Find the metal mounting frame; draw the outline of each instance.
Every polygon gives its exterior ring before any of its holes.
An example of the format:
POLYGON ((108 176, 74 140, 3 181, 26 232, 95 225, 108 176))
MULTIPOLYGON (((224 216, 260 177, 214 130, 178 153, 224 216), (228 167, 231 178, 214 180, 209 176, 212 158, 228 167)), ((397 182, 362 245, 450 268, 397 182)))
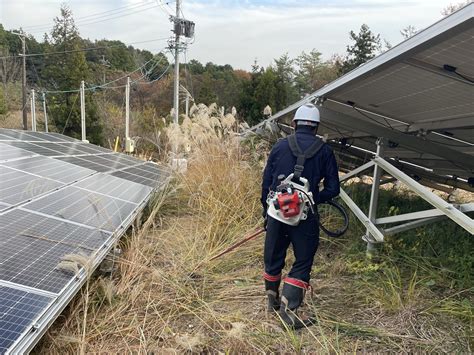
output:
POLYGON ((366 249, 370 252, 374 249, 375 243, 379 243, 384 241, 384 236, 389 236, 448 218, 467 231, 474 236, 474 220, 466 214, 474 211, 474 203, 469 203, 460 205, 448 203, 429 189, 419 183, 399 169, 383 158, 383 152, 385 140, 380 138, 377 142, 377 152, 374 158, 370 161, 351 171, 340 177, 341 182, 346 181, 363 173, 373 166, 374 170, 369 209, 368 215, 363 212, 344 190, 341 188, 340 196, 349 208, 359 220, 367 229, 366 234, 362 237, 368 244, 366 249), (411 192, 415 193, 434 207, 433 209, 385 217, 377 217, 378 194, 380 189, 382 172, 384 172, 395 180, 399 181, 409 188, 411 192), (383 225, 402 223, 388 228, 381 228, 383 225))

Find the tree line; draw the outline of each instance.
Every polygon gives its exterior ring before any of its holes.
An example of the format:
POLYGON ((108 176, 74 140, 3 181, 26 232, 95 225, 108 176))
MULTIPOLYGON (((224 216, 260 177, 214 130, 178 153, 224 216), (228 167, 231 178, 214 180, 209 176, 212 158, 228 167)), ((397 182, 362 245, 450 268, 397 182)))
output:
MULTIPOLYGON (((107 122, 106 112, 99 108, 107 104, 118 106, 123 105, 123 95, 119 90, 106 95, 100 85, 115 80, 118 86, 123 85, 124 79, 118 79, 131 72, 132 80, 152 81, 161 77, 166 68, 170 69, 160 80, 148 85, 134 87, 132 93, 132 107, 138 110, 151 110, 157 115, 168 116, 172 105, 172 67, 163 53, 154 54, 147 50, 141 50, 117 40, 113 41, 104 39, 93 41, 81 37, 75 24, 72 11, 64 4, 54 22, 53 29, 39 41, 29 34, 26 38, 27 54, 37 54, 27 58, 27 82, 29 88, 52 91, 47 98, 51 119, 58 130, 76 138, 80 133, 80 111, 77 92, 66 92, 78 87, 83 79, 89 88, 86 95, 87 117, 91 141, 100 142, 103 138, 103 127, 107 122)), ((285 53, 273 61, 271 65, 264 67, 255 61, 250 71, 235 69, 230 65, 218 65, 211 62, 204 64, 194 59, 181 65, 180 74, 181 80, 196 103, 210 104, 214 102, 229 109, 236 107, 240 117, 252 125, 262 120, 264 108, 269 105, 274 113, 284 108, 367 61, 390 46, 386 41, 383 47, 380 35, 374 32, 364 23, 357 32, 350 30, 346 53, 332 56, 329 60, 324 60, 322 54, 316 49, 302 53, 294 58, 285 53)), ((21 80, 21 43, 19 38, 0 24, 0 115, 5 115, 10 110, 19 110, 18 90, 13 90, 21 80)), ((400 32, 406 39, 417 32, 411 25, 400 32)), ((446 11, 455 11, 454 6, 446 11)))

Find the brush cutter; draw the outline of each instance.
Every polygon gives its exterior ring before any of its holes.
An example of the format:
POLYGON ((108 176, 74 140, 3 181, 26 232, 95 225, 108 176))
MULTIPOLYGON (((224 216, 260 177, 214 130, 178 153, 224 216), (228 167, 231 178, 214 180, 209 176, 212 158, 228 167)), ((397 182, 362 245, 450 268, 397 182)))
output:
MULTIPOLYGON (((319 209, 324 211, 324 220, 319 222, 319 226, 324 233, 330 237, 335 238, 341 237, 348 229, 349 222, 349 218, 344 208, 337 202, 333 200, 331 200, 323 204, 318 205, 319 209)), ((216 260, 224 255, 229 253, 265 232, 265 228, 259 228, 243 238, 243 239, 232 245, 217 255, 211 258, 210 261, 216 260)), ((291 201, 289 204, 285 198, 286 206, 297 202, 291 201)), ((287 210, 294 208, 292 204, 287 210)), ((291 214, 297 212, 290 212, 291 214)), ((301 209, 300 211, 297 213, 301 213, 301 209)))

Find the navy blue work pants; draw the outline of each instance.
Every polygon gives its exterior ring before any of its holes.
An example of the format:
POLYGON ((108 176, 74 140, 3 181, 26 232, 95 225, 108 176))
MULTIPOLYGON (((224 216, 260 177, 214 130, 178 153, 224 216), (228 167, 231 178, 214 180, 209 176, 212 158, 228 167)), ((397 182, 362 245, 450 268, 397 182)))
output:
POLYGON ((295 261, 288 275, 288 277, 303 281, 308 283, 310 279, 310 274, 315 254, 319 244, 319 228, 318 219, 313 214, 309 213, 308 218, 297 225, 299 226, 289 226, 270 217, 268 219, 267 229, 264 250, 264 257, 265 271, 266 275, 275 276, 279 276, 285 265, 285 261, 287 250, 291 243, 295 257, 295 261))

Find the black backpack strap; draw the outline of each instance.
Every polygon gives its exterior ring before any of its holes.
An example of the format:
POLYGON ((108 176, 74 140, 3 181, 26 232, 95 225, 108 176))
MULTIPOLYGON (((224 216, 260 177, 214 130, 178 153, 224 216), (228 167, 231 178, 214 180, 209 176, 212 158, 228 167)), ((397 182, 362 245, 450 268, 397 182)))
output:
POLYGON ((293 155, 297 158, 296 164, 294 168, 294 176, 297 180, 298 179, 300 178, 303 171, 306 158, 304 153, 299 146, 296 140, 296 136, 294 134, 289 136, 288 135, 288 139, 290 150, 291 150, 293 155))
POLYGON ((322 147, 323 147, 324 143, 321 139, 317 139, 305 152, 302 151, 298 144, 296 139, 296 135, 292 135, 288 136, 288 140, 290 149, 292 153, 297 159, 296 164, 294 168, 294 178, 299 179, 304 169, 304 164, 306 160, 311 158, 317 154, 322 147))

